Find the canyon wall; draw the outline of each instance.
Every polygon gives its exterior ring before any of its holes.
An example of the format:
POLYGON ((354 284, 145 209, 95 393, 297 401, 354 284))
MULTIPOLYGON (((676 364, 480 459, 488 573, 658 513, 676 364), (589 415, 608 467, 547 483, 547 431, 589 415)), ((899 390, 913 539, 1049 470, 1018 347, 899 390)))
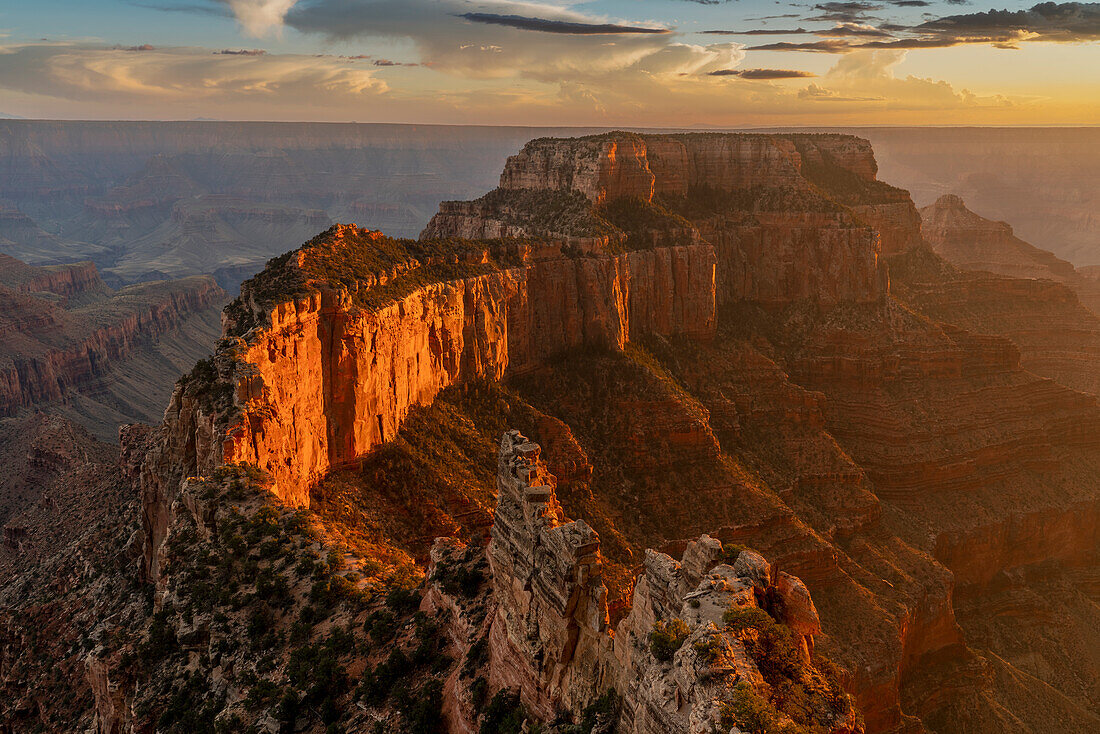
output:
POLYGON ((873 302, 886 296, 888 281, 877 228, 890 252, 919 241, 919 218, 903 191, 900 204, 867 204, 859 212, 873 224, 859 222, 852 212, 823 201, 804 170, 804 164, 873 185, 877 168, 867 141, 844 136, 816 135, 779 136, 702 134, 661 136, 616 133, 572 140, 546 139, 532 141, 507 161, 498 190, 474 202, 444 202, 421 237, 543 236, 591 247, 594 239, 577 238, 560 218, 536 217, 511 200, 541 191, 543 196, 583 195, 596 209, 627 198, 674 207, 705 190, 725 199, 711 217, 690 217, 704 240, 718 249, 718 297, 720 304, 743 300, 780 304, 809 299, 825 303, 852 301, 873 302), (745 199, 767 200, 782 200, 785 205, 745 206, 745 199))
MULTIPOLYGON (((10 416, 37 405, 65 403, 86 394, 110 393, 118 382, 112 371, 131 359, 157 348, 158 343, 177 341, 183 346, 210 336, 201 325, 189 325, 197 317, 204 318, 224 302, 225 294, 210 277, 195 277, 179 281, 142 284, 112 292, 102 282, 91 263, 50 267, 31 267, 9 258, 1 263, 0 298, 4 305, 0 319, 0 416, 10 416), (193 339, 191 331, 200 332, 193 339)), ((130 411, 130 420, 153 417, 142 412, 130 411)), ((132 395, 132 405, 144 405, 142 396, 132 395)), ((103 429, 113 439, 118 424, 103 429)), ((186 359, 195 359, 192 350, 184 348, 186 359)), ((121 404, 127 400, 120 391, 118 399, 121 404)), ((96 423, 96 415, 89 415, 89 422, 96 423)))
MULTIPOLYGON (((672 599, 691 584, 671 564, 702 531, 727 544, 750 543, 805 580, 822 612, 820 646, 839 661, 872 731, 920 732, 924 726, 995 732, 1003 710, 1040 731, 1046 709, 1019 705, 1020 679, 1053 711, 1089 726, 1093 713, 1041 685, 1025 655, 975 634, 975 605, 997 585, 1049 563, 1088 576, 1095 546, 1095 451, 1100 415, 1093 400, 1019 368, 1021 349, 1009 339, 942 322, 890 295, 879 234, 863 220, 877 217, 896 229, 891 248, 907 248, 918 236, 909 199, 877 181, 864 144, 839 137, 618 136, 534 142, 507 166, 500 189, 475 202, 444 204, 417 247, 458 249, 452 260, 422 255, 376 266, 370 257, 393 246, 378 233, 339 226, 264 272, 228 312, 227 335, 212 363, 180 384, 144 473, 146 574, 156 580, 178 480, 236 460, 258 464, 284 502, 313 505, 313 483, 338 469, 372 490, 389 465, 368 474, 378 446, 394 437, 414 406, 437 402, 449 386, 482 377, 509 383, 493 405, 462 413, 474 425, 502 403, 552 436, 573 461, 571 498, 616 552, 606 565, 609 617, 630 611, 636 642, 646 634, 648 607, 691 616, 672 599), (676 587, 676 595, 627 596, 641 552, 655 545, 670 553, 645 568, 645 587, 676 587), (452 238, 489 234, 528 238, 510 243, 471 243, 452 238), (587 456, 598 452, 611 468, 584 479, 587 456), (731 186, 750 181, 742 191, 703 188, 704 177, 731 186), (335 260, 316 260, 316 248, 327 248, 335 260), (957 620, 955 582, 965 603, 957 620), (1029 542, 1048 532, 1057 542, 1029 542)), ((579 567, 563 562, 534 603, 524 579, 535 583, 531 558, 495 559, 518 578, 497 634, 499 682, 527 684, 527 705, 546 712, 554 697, 582 706, 608 674, 597 664, 601 600, 579 577, 597 571, 587 558, 591 537, 575 524, 578 544, 560 543, 579 567)), ((487 527, 476 487, 461 490, 448 482, 429 510, 443 516, 447 533, 463 527, 456 506, 487 527)), ((640 667, 632 680, 654 680, 630 706, 664 722, 661 707, 694 684, 665 688, 640 667)), ((533 485, 540 526, 515 525, 526 540, 568 524, 533 485)), ((1041 662, 1062 676, 1071 634, 1036 641, 1041 662)), ((931 255, 917 247, 895 257, 931 255)))
MULTIPOLYGON (((649 333, 709 338, 715 329, 714 250, 708 246, 673 247, 611 255, 568 257, 558 246, 521 246, 519 265, 452 280, 410 286, 405 294, 375 307, 363 308, 354 299, 370 290, 365 280, 353 289, 319 285, 304 296, 263 307, 256 305, 250 283, 243 284, 241 302, 255 308, 265 327, 222 341, 206 382, 181 383, 166 413, 166 448, 150 462, 159 468, 148 473, 147 527, 166 527, 174 483, 181 476, 207 472, 222 463, 249 462, 262 468, 272 477, 274 490, 288 505, 308 505, 311 486, 331 468, 354 460, 395 436, 411 407, 428 404, 443 387, 478 377, 500 379, 507 372, 522 373, 569 349, 584 347, 621 350, 632 337, 649 333), (227 388, 231 394, 219 404, 209 396, 227 388)), ((324 245, 347 257, 382 235, 339 225, 326 232, 324 245)), ((149 573, 154 577, 159 533, 151 530, 147 561, 149 573)), ((392 274, 374 279, 378 289, 403 282, 392 274)), ((411 263, 402 276, 415 281, 420 263, 411 263)), ((301 270, 309 256, 307 250, 290 267, 301 270)), ((229 317, 229 332, 237 327, 229 317)))

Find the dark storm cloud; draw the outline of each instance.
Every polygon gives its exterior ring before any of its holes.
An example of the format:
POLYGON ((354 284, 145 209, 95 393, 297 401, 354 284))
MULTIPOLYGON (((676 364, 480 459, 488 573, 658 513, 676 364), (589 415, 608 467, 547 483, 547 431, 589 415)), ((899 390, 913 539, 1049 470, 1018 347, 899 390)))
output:
POLYGON ((779 19, 800 18, 802 14, 800 13, 790 13, 786 14, 763 16, 745 19, 751 22, 779 19))
POLYGON ((666 34, 672 32, 668 29, 630 26, 615 24, 594 24, 569 21, 553 20, 515 15, 503 15, 470 12, 457 16, 472 22, 510 27, 527 30, 550 33, 577 35, 645 34, 666 34))
MULTIPOLYGON (((1015 49, 1019 43, 1041 41, 1060 43, 1074 43, 1100 40, 1100 3, 1059 3, 1047 2, 1019 11, 997 10, 948 16, 907 27, 893 24, 884 24, 877 28, 849 23, 842 24, 832 31, 816 32, 820 36, 879 36, 878 40, 868 40, 860 42, 834 40, 800 43, 784 42, 752 46, 750 50, 797 51, 841 54, 860 49, 936 49, 971 44, 988 44, 998 48, 1015 49), (902 38, 892 37, 887 31, 906 32, 912 35, 902 38)), ((816 9, 833 8, 828 12, 865 12, 854 7, 870 5, 858 2, 817 4, 816 9)))
POLYGON ((772 69, 724 69, 708 72, 708 76, 727 77, 737 77, 750 80, 774 80, 817 77, 817 75, 811 72, 796 70, 772 69))

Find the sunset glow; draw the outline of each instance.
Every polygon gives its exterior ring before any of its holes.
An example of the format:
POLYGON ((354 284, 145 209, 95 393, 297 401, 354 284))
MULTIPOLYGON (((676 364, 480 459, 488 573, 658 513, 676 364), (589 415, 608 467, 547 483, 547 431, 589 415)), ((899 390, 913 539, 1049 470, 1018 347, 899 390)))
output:
POLYGON ((959 0, 861 0, 815 3, 701 0, 554 2, 435 0, 167 0, 53 1, 12 5, 0 11, 0 115, 33 118, 92 119, 214 119, 566 125, 698 126, 902 124, 1089 125, 1100 119, 1100 3, 1014 3, 995 11, 959 0))

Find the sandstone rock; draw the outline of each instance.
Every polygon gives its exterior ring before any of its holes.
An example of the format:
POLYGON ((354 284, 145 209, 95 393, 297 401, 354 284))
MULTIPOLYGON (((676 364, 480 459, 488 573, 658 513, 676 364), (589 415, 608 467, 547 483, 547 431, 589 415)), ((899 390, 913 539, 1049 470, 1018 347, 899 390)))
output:
POLYGON ((800 579, 781 571, 778 575, 776 584, 777 594, 781 604, 780 619, 799 635, 806 636, 812 636, 821 633, 821 626, 819 616, 808 591, 800 579))
POLYGON ((489 553, 497 611, 490 635, 491 686, 498 688, 518 685, 524 701, 542 718, 551 718, 556 705, 579 711, 607 688, 606 667, 611 638, 608 633, 606 590, 602 583, 598 535, 583 521, 566 523, 554 492, 554 478, 546 473, 538 457, 540 448, 514 430, 502 438, 498 475, 498 495, 489 553))
MULTIPOLYGON (((576 712, 611 687, 623 697, 618 730, 631 734, 709 734, 724 716, 725 706, 737 696, 739 683, 767 699, 769 689, 743 641, 725 626, 724 615, 730 610, 757 607, 753 578, 766 563, 757 554, 743 551, 743 574, 722 562, 722 543, 706 535, 688 543, 681 563, 663 553, 647 550, 630 612, 611 637, 607 622, 606 590, 601 581, 599 539, 583 520, 566 523, 554 491, 555 481, 539 461, 540 447, 513 430, 502 438, 498 474, 497 508, 488 552, 496 611, 489 637, 491 687, 517 687, 525 704, 543 718, 557 706, 576 712), (675 620, 688 632, 671 661, 658 660, 650 650, 650 631, 675 620)), ((777 588, 764 581, 765 591, 781 599, 794 631, 809 638, 820 631, 815 609, 803 582, 784 573, 777 588)), ((834 733, 863 731, 850 708, 828 723, 834 733)), ((432 549, 433 560, 454 559, 458 545, 442 539, 432 549)), ((442 595, 437 585, 431 594, 442 595)), ((443 594, 441 605, 450 605, 443 594)))
POLYGON ((771 584, 771 567, 763 556, 753 550, 743 550, 738 556, 733 566, 734 571, 738 576, 747 580, 756 588, 765 588, 771 584))

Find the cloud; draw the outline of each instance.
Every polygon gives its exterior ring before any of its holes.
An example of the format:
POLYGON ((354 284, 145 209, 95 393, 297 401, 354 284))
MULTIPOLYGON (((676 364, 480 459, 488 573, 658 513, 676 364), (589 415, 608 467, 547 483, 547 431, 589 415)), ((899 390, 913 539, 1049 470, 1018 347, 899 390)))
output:
POLYGON ((303 33, 315 34, 334 42, 385 40, 411 43, 422 66, 437 72, 469 79, 524 79, 553 85, 602 79, 621 74, 647 74, 653 76, 669 76, 735 66, 743 55, 741 44, 692 45, 678 42, 668 29, 587 15, 549 3, 493 0, 474 13, 466 0, 313 0, 308 4, 299 4, 287 16, 287 25, 303 33))
POLYGON ((881 38, 894 38, 891 33, 871 25, 848 22, 836 24, 833 28, 826 29, 810 30, 802 28, 790 29, 762 29, 736 30, 712 30, 702 31, 701 34, 722 35, 736 35, 757 36, 780 35, 815 35, 823 37, 858 37, 881 38))
POLYGON ((225 49, 213 52, 217 55, 255 56, 265 55, 268 51, 261 49, 225 49))
POLYGON ((198 48, 160 48, 136 54, 123 50, 78 43, 9 45, 0 49, 0 89, 61 99, 111 104, 157 105, 159 112, 177 105, 191 109, 192 105, 284 103, 293 100, 302 104, 344 98, 353 99, 385 93, 386 83, 374 77, 373 72, 342 59, 291 54, 230 54, 198 48))
POLYGON ((814 31, 815 35, 827 37, 858 37, 881 38, 893 38, 892 33, 872 25, 849 22, 844 23, 839 23, 831 29, 814 31))
POLYGON ((875 27, 844 22, 831 31, 814 32, 822 36, 880 36, 874 40, 855 42, 838 40, 800 43, 783 42, 753 46, 748 50, 799 51, 842 54, 868 49, 889 50, 933 49, 972 44, 990 45, 1003 49, 1017 49, 1021 43, 1034 42, 1074 43, 1100 40, 1100 3, 1053 3, 1047 2, 1019 11, 998 10, 938 18, 910 27, 887 24, 875 27), (903 37, 895 37, 888 32, 909 32, 903 37))
POLYGON ((287 13, 296 4, 298 0, 224 0, 246 34, 255 37, 262 37, 273 31, 277 34, 281 33, 287 13))
POLYGON ((833 102, 860 102, 883 101, 883 97, 869 97, 845 96, 834 90, 825 88, 812 83, 805 88, 799 91, 798 96, 802 100, 833 102))
POLYGON ((802 14, 800 13, 790 13, 786 14, 782 14, 765 16, 761 16, 745 19, 751 22, 772 20, 775 19, 781 19, 800 18, 802 14))
POLYGON ((844 0, 815 4, 812 9, 820 12, 816 15, 805 19, 807 20, 847 22, 856 22, 867 18, 869 13, 883 9, 884 5, 858 0, 844 0))
POLYGON ((847 41, 835 39, 801 43, 795 42, 780 42, 751 46, 746 50, 791 51, 801 51, 823 53, 842 54, 851 52, 854 48, 852 44, 847 41))
POLYGON ((721 77, 732 76, 752 80, 775 80, 816 77, 817 75, 811 72, 795 70, 771 69, 722 69, 709 72, 708 75, 721 77))
POLYGON ((1080 42, 1100 40, 1100 3, 1065 3, 1043 2, 1023 11, 991 10, 984 12, 948 16, 928 21, 912 28, 916 33, 959 42, 995 42, 999 40, 1014 43, 1020 40, 1062 42, 1080 42))
POLYGON ((891 109, 908 111, 1008 107, 1014 103, 1003 96, 980 97, 967 90, 958 90, 945 81, 908 75, 903 77, 897 75, 896 69, 906 58, 907 50, 859 50, 842 58, 824 75, 822 86, 842 97, 859 98, 879 98, 887 101, 891 109))
POLYGON ((473 22, 499 25, 526 30, 553 33, 581 35, 646 34, 666 34, 672 32, 666 28, 641 27, 606 23, 600 24, 527 17, 516 15, 503 15, 469 12, 458 16, 473 22))
POLYGON ((763 29, 737 30, 725 30, 719 29, 702 31, 701 33, 705 35, 788 35, 809 34, 815 32, 800 28, 795 29, 763 29))

